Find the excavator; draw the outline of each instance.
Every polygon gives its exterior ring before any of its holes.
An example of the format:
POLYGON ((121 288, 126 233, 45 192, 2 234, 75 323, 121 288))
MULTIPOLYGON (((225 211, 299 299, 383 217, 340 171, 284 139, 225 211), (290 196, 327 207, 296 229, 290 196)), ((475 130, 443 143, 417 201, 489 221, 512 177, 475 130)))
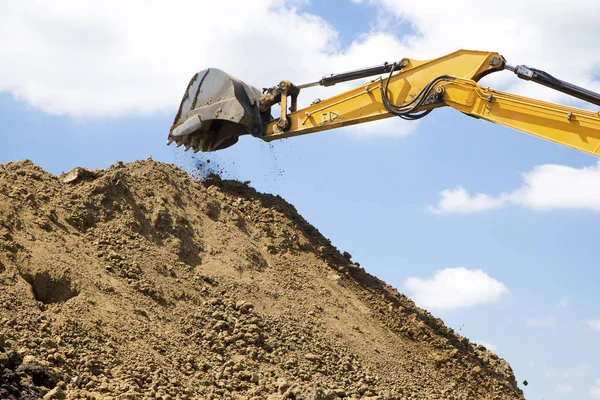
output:
POLYGON ((533 99, 479 85, 478 81, 489 74, 506 70, 513 72, 519 78, 537 83, 600 107, 600 94, 561 80, 541 70, 522 65, 512 66, 499 53, 482 51, 460 50, 439 58, 423 61, 405 58, 400 61, 352 71, 324 76, 318 81, 296 85, 285 79, 272 87, 260 90, 216 68, 205 69, 192 77, 169 132, 167 144, 185 145, 185 150, 209 152, 224 149, 236 143, 241 135, 249 134, 267 142, 396 116, 406 120, 415 120, 425 117, 437 108, 449 106, 469 116, 500 124, 595 155, 600 155, 600 112, 592 111, 533 99), (298 110, 298 96, 302 90, 316 86, 330 86, 344 82, 372 77, 379 76, 355 88, 322 100, 316 100, 309 106, 298 110), (274 118, 271 111, 278 105, 279 116, 274 118))

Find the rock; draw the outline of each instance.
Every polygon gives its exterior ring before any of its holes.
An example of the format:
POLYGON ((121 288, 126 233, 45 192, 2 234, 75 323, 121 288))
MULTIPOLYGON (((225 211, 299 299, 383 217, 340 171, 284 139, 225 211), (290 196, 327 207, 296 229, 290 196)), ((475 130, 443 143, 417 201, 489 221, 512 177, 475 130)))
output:
POLYGON ((227 322, 220 320, 213 326, 213 330, 219 331, 224 330, 225 330, 229 327, 228 326, 227 322))
POLYGON ((0 366, 4 366, 4 365, 8 364, 9 360, 9 356, 5 353, 3 352, 1 353, 0 354, 0 366))
POLYGON ((77 375, 77 376, 72 377, 71 382, 71 384, 75 386, 76 387, 80 387, 81 385, 81 377, 77 375))
POLYGON ((11 350, 6 352, 7 355, 9 359, 8 366, 10 368, 15 368, 20 365, 21 365, 23 360, 22 358, 17 351, 13 350, 11 350))
POLYGON ((319 361, 321 357, 318 355, 311 353, 306 353, 304 357, 308 360, 311 361, 316 362, 314 361, 319 361))
POLYGON ((61 175, 60 178, 63 183, 76 183, 83 180, 92 180, 96 178, 97 174, 85 168, 78 167, 73 169, 68 172, 61 175))
POLYGON ((49 338, 47 338, 42 341, 42 346, 49 348, 57 348, 58 346, 58 344, 53 340, 49 338))
POLYGON ((55 388, 56 384, 56 380, 51 373, 41 366, 37 365, 30 365, 22 364, 17 368, 16 372, 21 372, 26 374, 30 376, 33 382, 37 386, 43 386, 49 389, 55 388))
POLYGON ((36 358, 32 355, 27 355, 23 357, 22 365, 39 365, 39 363, 36 358))
POLYGON ((277 386, 279 393, 283 393, 282 394, 286 392, 289 387, 290 389, 291 384, 284 378, 279 378, 277 381, 277 386))
POLYGON ((248 302, 244 302, 244 304, 240 305, 239 309, 240 313, 245 314, 249 313, 254 309, 254 305, 252 303, 248 302))
POLYGON ((342 285, 342 280, 340 276, 336 274, 333 274, 326 277, 330 280, 339 285, 342 285))
POLYGON ((43 396, 43 400, 62 400, 67 398, 66 393, 60 386, 56 386, 54 389, 50 390, 47 394, 43 396))
POLYGON ((247 301, 245 300, 239 300, 238 302, 237 300, 235 307, 239 310, 243 305, 247 303, 247 301))
POLYGON ((474 374, 478 374, 481 373, 482 369, 480 368, 482 367, 477 366, 473 367, 473 368, 471 372, 474 374))
POLYGON ((327 400, 327 397, 325 392, 323 389, 315 387, 310 387, 306 389, 305 390, 302 396, 303 400, 327 400))

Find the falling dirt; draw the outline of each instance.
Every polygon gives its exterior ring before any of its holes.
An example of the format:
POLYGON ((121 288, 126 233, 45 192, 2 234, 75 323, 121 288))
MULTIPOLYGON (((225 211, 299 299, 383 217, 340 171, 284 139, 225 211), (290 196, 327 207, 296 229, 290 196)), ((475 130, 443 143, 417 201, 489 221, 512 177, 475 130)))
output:
POLYGON ((222 180, 214 174, 197 181, 175 166, 145 160, 125 165, 119 163, 105 170, 55 177, 28 161, 0 165, 0 399, 71 398, 104 399, 336 399, 343 398, 402 399, 523 399, 508 362, 456 333, 387 284, 369 274, 346 253, 341 253, 282 198, 259 193, 241 182, 222 180))

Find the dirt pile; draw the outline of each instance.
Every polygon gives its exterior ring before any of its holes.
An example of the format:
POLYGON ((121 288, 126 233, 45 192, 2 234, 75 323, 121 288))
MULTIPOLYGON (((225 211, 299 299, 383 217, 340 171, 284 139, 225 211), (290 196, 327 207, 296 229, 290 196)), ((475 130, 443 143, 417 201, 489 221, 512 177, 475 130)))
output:
POLYGON ((0 165, 0 398, 190 399, 218 398, 295 399, 380 398, 389 399, 522 399, 509 363, 458 335, 387 284, 366 273, 347 253, 341 253, 280 197, 262 194, 241 183, 212 178, 199 183, 177 167, 146 160, 98 171, 76 171, 59 179, 27 161, 0 165))

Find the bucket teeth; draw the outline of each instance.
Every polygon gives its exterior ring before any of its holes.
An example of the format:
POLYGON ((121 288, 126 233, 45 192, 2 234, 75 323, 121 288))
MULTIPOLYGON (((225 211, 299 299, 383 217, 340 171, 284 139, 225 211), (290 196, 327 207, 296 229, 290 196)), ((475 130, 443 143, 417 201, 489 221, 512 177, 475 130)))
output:
POLYGON ((193 150, 206 152, 218 150, 231 146, 237 142, 239 136, 259 133, 265 119, 270 119, 261 113, 257 104, 263 94, 261 90, 242 81, 216 68, 210 68, 201 71, 194 75, 189 83, 169 132, 168 138, 173 138, 178 145, 189 145, 193 150), (201 138, 196 140, 196 135, 201 138))
POLYGON ((175 139, 171 137, 169 137, 166 143, 167 145, 167 146, 171 144, 175 139))
POLYGON ((195 153, 201 149, 199 149, 200 135, 195 135, 191 138, 190 143, 191 146, 194 150, 195 153))

